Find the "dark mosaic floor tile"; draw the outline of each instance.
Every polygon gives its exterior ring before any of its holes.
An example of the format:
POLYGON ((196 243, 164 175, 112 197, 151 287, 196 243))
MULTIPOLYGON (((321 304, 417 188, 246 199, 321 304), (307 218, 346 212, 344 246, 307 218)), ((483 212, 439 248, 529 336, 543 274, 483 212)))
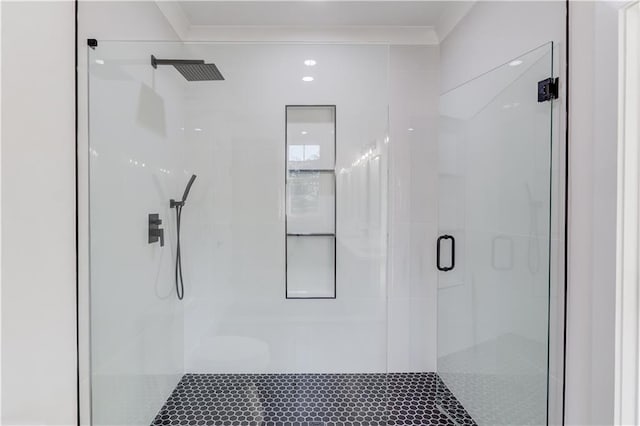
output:
POLYGON ((475 424, 453 395, 435 373, 374 373, 370 374, 186 374, 181 380, 154 420, 152 426, 166 425, 249 426, 339 426, 454 425, 450 417, 444 414, 438 405, 456 414, 456 421, 466 426, 475 424))

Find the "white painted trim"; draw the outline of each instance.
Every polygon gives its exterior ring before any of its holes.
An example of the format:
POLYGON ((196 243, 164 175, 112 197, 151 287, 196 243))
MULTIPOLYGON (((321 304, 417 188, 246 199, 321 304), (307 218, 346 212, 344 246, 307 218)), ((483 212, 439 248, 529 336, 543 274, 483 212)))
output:
POLYGON ((436 45, 456 26, 472 7, 473 3, 461 2, 459 7, 450 10, 442 17, 441 22, 437 27, 427 26, 246 26, 192 25, 178 2, 156 1, 157 6, 182 41, 248 42, 355 43, 379 43, 403 45, 436 45))
MULTIPOLYGON (((2 226, 0 226, 0 289, 2 288, 2 273, 1 275, 2 267, 2 233, 2 226)), ((2 307, 2 298, 1 296, 2 292, 0 291, 0 347, 1 349, 2 335, 2 307)), ((2 161, 1 148, 0 150, 0 205, 1 207, 2 193, 1 189, 2 187, 2 166, 1 168, 2 161)), ((2 56, 0 53, 0 100, 2 99, 2 56)), ((0 47, 2 44, 2 2, 0 2, 0 47)), ((0 419, 2 419, 2 387, 0 384, 0 419)), ((0 129, 2 129, 2 102, 0 101, 0 129)), ((0 350, 0 379, 2 376, 2 350, 0 350)), ((0 225, 2 222, 2 210, 0 207, 0 225)), ((0 147, 1 145, 1 137, 0 135, 0 147)))
POLYGON ((433 27, 343 27, 336 26, 328 27, 317 27, 307 26, 303 27, 227 26, 202 26, 192 25, 184 41, 248 42, 293 42, 334 43, 378 43, 416 45, 433 45, 438 44, 438 37, 433 27))
POLYGON ((640 420, 638 409, 640 405, 640 263, 640 194, 638 182, 640 181, 640 127, 637 118, 640 113, 640 35, 640 2, 635 2, 620 11, 619 82, 618 181, 618 206, 616 280, 616 349, 615 378, 615 425, 638 424, 640 420))

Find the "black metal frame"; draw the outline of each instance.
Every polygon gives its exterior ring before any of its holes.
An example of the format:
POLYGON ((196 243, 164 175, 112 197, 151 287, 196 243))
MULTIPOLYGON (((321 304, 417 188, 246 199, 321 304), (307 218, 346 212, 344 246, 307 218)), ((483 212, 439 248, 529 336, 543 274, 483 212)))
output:
MULTIPOLYGON (((76 318, 75 317, 76 334, 76 425, 80 426, 81 421, 80 374, 80 337, 79 324, 80 320, 79 316, 80 312, 79 303, 79 269, 80 265, 79 258, 79 101, 78 97, 79 85, 78 73, 79 57, 79 31, 78 18, 79 14, 78 5, 78 0, 74 0, 74 91, 75 99, 74 124, 75 136, 74 140, 75 154, 75 168, 74 172, 75 182, 75 286, 76 318)), ((87 44, 92 48, 92 40, 97 44, 96 39, 89 39, 87 44)))
POLYGON ((569 96, 570 88, 570 0, 566 0, 565 31, 565 110, 566 117, 565 120, 565 183, 564 206, 564 269, 563 273, 564 283, 563 338, 563 355, 562 388, 562 425, 564 426, 566 422, 566 374, 567 324, 568 270, 568 229, 569 207, 569 167, 570 163, 569 158, 570 142, 569 138, 570 102, 569 96))
POLYGON ((337 156, 337 109, 336 105, 312 105, 290 104, 285 106, 285 202, 285 260, 285 299, 296 300, 306 300, 311 299, 328 300, 337 299, 337 231, 338 227, 337 220, 337 176, 335 171, 337 156), (313 233, 305 234, 288 232, 287 198, 288 178, 290 172, 299 173, 332 173, 334 178, 334 233, 313 233), (334 148, 333 169, 289 169, 288 152, 288 133, 287 129, 289 108, 332 108, 334 121, 334 139, 333 137, 334 148), (334 247, 334 277, 333 296, 290 297, 288 293, 288 237, 333 237, 334 247))

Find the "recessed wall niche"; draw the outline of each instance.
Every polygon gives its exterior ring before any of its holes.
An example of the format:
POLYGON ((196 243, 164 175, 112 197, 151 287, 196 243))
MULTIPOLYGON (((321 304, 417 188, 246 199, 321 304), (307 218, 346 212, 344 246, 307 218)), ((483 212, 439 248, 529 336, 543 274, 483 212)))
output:
POLYGON ((286 107, 286 207, 286 279, 285 286, 287 299, 336 299, 336 178, 335 174, 336 152, 336 105, 291 105, 286 107))

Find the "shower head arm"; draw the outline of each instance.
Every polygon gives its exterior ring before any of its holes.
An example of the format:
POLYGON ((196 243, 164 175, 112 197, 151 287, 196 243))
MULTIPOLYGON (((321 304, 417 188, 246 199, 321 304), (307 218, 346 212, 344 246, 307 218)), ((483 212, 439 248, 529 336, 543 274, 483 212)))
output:
POLYGON ((180 65, 199 64, 203 64, 206 62, 203 60, 193 60, 171 59, 158 59, 153 55, 151 55, 151 64, 155 69, 159 65, 180 65))

